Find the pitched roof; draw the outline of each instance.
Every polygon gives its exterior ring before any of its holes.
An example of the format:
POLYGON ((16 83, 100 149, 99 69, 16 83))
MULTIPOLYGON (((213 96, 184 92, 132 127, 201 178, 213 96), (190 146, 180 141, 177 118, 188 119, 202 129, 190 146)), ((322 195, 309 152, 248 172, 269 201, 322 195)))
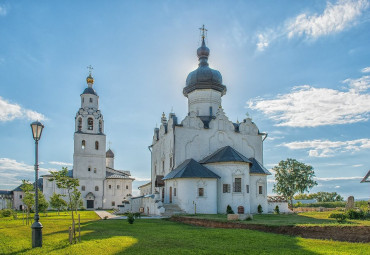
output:
POLYGON ((257 174, 262 174, 271 175, 271 173, 259 162, 254 158, 250 158, 250 161, 252 161, 252 166, 250 168, 250 173, 257 174))
POLYGON ((225 162, 241 162, 252 163, 249 159, 231 147, 230 146, 226 146, 222 148, 221 148, 212 154, 204 158, 203 160, 199 161, 199 162, 203 164, 206 163, 225 162))
POLYGON ((361 183, 370 182, 370 177, 369 179, 370 175, 370 169, 367 174, 365 176, 361 181, 361 183))
POLYGON ((163 178, 163 180, 165 180, 177 178, 220 178, 220 176, 219 176, 210 170, 206 167, 200 164, 193 159, 187 159, 175 169, 163 178))

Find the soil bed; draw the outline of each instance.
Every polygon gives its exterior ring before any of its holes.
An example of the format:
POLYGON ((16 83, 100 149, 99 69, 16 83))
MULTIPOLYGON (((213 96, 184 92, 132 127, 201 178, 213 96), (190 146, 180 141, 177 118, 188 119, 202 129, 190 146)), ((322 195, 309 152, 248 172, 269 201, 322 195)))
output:
POLYGON ((187 224, 212 228, 232 228, 256 230, 265 232, 269 232, 294 236, 299 236, 304 238, 323 239, 352 242, 370 242, 370 226, 270 226, 258 224, 248 224, 236 222, 225 222, 213 220, 192 218, 190 217, 177 216, 169 218, 171 221, 180 222, 187 224))

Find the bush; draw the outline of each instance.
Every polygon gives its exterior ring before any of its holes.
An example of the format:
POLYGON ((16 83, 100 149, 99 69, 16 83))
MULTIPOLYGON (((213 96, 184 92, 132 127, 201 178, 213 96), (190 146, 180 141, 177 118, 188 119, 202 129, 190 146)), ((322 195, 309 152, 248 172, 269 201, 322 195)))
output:
POLYGON ((226 211, 227 214, 234 214, 234 212, 231 207, 232 206, 228 205, 226 211))
POLYGON ((337 222, 341 223, 345 222, 346 218, 347 220, 347 215, 343 213, 333 213, 329 215, 329 218, 333 218, 337 220, 337 222))
POLYGON ((10 217, 12 214, 12 210, 10 209, 5 209, 1 210, 1 215, 4 217, 10 217))
POLYGON ((318 207, 331 208, 344 207, 346 206, 346 202, 336 201, 338 202, 319 202, 315 203, 303 204, 299 202, 295 204, 294 203, 294 207, 318 207))
POLYGON ((352 219, 364 219, 366 218, 366 214, 365 211, 361 210, 359 210, 349 209, 346 213, 347 218, 352 219))
POLYGON ((277 204, 274 210, 275 214, 280 214, 279 206, 277 204))
POLYGON ((135 219, 141 218, 141 213, 139 212, 137 212, 133 214, 135 219))
POLYGON ((259 214, 262 214, 263 212, 262 206, 259 204, 257 210, 259 214))
POLYGON ((128 213, 127 216, 127 220, 129 224, 133 224, 135 220, 134 215, 133 213, 128 213))

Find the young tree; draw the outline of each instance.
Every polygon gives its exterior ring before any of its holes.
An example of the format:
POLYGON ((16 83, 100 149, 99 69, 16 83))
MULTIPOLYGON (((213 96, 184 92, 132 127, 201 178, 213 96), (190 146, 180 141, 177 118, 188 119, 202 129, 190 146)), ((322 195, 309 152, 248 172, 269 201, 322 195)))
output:
POLYGON ((78 210, 81 206, 82 208, 83 202, 81 196, 81 192, 76 188, 74 188, 71 194, 71 200, 69 204, 69 207, 77 213, 77 208, 78 210))
POLYGON ((50 198, 50 206, 58 211, 58 216, 59 214, 59 212, 62 210, 66 207, 67 207, 67 203, 62 197, 64 196, 60 194, 53 193, 53 194, 50 198))
POLYGON ((22 183, 21 188, 24 193, 23 199, 22 200, 26 207, 26 224, 30 223, 29 222, 29 215, 32 207, 35 203, 35 196, 33 192, 34 190, 34 186, 27 180, 22 180, 22 183))
POLYGON ((55 181, 56 184, 59 189, 64 189, 67 191, 68 195, 67 194, 68 200, 68 204, 70 207, 71 214, 72 218, 73 234, 74 242, 75 244, 77 240, 76 237, 76 232, 74 227, 75 225, 74 214, 73 212, 75 208, 74 206, 75 204, 73 201, 74 194, 73 194, 79 185, 79 180, 77 179, 72 178, 68 176, 68 171, 66 167, 63 167, 61 171, 50 171, 50 172, 53 177, 49 180, 51 181, 55 181))
POLYGON ((38 193, 38 200, 39 200, 38 204, 38 208, 40 212, 46 213, 47 210, 49 206, 49 204, 45 197, 43 193, 39 190, 38 193))
POLYGON ((287 160, 283 160, 279 162, 279 164, 272 169, 275 173, 275 178, 276 182, 274 185, 273 191, 287 198, 290 208, 292 208, 293 204, 293 198, 296 193, 303 193, 318 184, 314 180, 315 174, 312 166, 296 161, 298 160, 288 158, 287 160))
POLYGON ((315 199, 319 202, 328 202, 343 201, 343 197, 338 194, 336 193, 338 192, 316 192, 318 193, 311 194, 311 197, 315 199))

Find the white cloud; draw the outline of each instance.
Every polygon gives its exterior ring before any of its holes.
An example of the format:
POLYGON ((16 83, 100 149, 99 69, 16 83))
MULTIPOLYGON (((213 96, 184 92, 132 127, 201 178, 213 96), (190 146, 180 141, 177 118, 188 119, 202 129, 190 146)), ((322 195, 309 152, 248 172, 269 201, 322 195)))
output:
POLYGON ((281 145, 289 148, 294 150, 305 149, 309 149, 308 153, 310 157, 331 157, 339 153, 348 152, 352 153, 353 152, 359 151, 363 149, 370 149, 370 139, 364 138, 365 139, 360 139, 345 141, 336 141, 322 140, 300 141, 285 143, 281 144, 281 145))
POLYGON ((352 167, 361 167, 365 165, 362 164, 354 164, 356 165, 352 165, 352 167))
POLYGON ((361 72, 365 73, 369 73, 370 71, 370 67, 366 67, 362 69, 361 72))
POLYGON ((338 185, 336 186, 334 187, 336 188, 338 188, 342 187, 338 185))
MULTIPOLYGON (((1 175, 8 174, 9 174, 9 171, 13 171, 30 172, 34 172, 34 165, 29 165, 25 163, 16 161, 17 160, 6 158, 0 158, 0 169, 1 175)), ((42 173, 47 173, 51 170, 55 170, 54 169, 50 169, 42 168, 39 167, 39 171, 42 173)))
POLYGON ((7 121, 11 121, 15 119, 19 119, 38 120, 44 120, 46 119, 44 115, 35 111, 23 108, 20 105, 11 103, 4 99, 0 96, 0 121, 4 122, 7 121))
POLYGON ((295 18, 287 20, 283 26, 271 32, 271 28, 268 32, 258 34, 258 39, 257 48, 259 51, 263 50, 268 46, 270 42, 280 37, 285 37, 290 38, 303 36, 307 38, 315 39, 322 36, 340 32, 355 25, 356 25, 358 19, 361 15, 369 6, 368 0, 340 0, 333 4, 328 2, 326 7, 322 13, 315 13, 311 14, 307 13, 302 13, 296 16, 295 18))
POLYGON ((272 119, 278 122, 276 126, 305 127, 313 127, 327 125, 345 124, 366 121, 370 119, 370 94, 363 93, 370 88, 370 76, 364 76, 357 79, 347 79, 343 82, 348 85, 344 91, 326 88, 317 88, 307 85, 293 87, 290 93, 277 95, 275 99, 270 99, 256 98, 248 101, 249 108, 261 111, 272 119))
POLYGON ((363 178, 363 177, 358 176, 354 176, 352 177, 318 177, 314 178, 315 180, 322 181, 330 181, 347 180, 355 180, 359 179, 359 180, 363 178))
POLYGON ((137 181, 149 182, 152 180, 150 178, 142 177, 132 177, 136 179, 134 180, 137 181))
POLYGON ((7 8, 3 5, 0 5, 0 16, 6 16, 7 12, 7 8))
POLYGON ((63 166, 68 167, 66 166, 71 166, 74 164, 70 163, 55 161, 50 161, 49 164, 58 165, 59 166, 63 166))

